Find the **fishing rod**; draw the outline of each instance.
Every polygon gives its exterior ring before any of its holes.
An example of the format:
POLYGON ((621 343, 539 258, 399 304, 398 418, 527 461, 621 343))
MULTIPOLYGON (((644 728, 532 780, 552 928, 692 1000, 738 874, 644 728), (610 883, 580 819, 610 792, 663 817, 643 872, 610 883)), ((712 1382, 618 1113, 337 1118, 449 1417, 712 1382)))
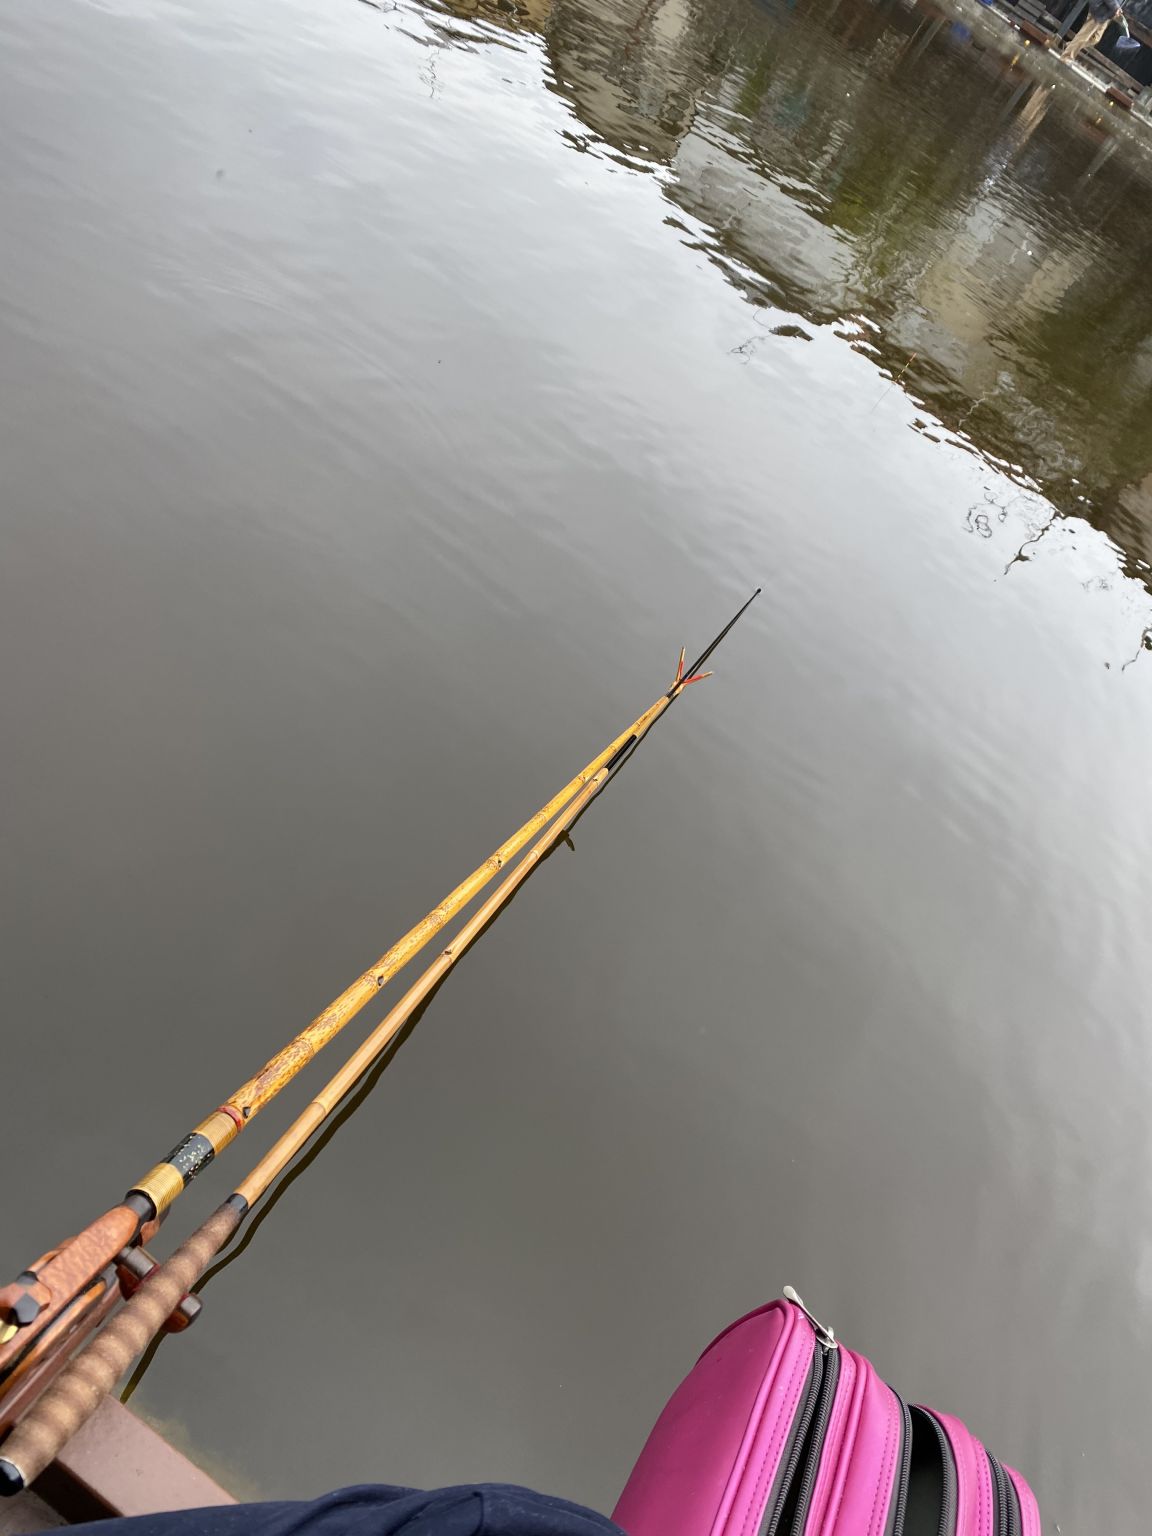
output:
MULTIPOLYGON (((11 1433, 0 1459, 0 1493, 16 1493, 42 1471, 162 1326, 174 1331, 188 1323, 189 1292, 222 1247, 228 1243, 251 1208, 376 1061, 401 1029, 485 930, 545 856, 557 845, 659 718, 684 688, 708 675, 700 669, 758 594, 759 588, 686 672, 682 649, 672 686, 597 760, 601 764, 589 777, 587 769, 571 783, 585 782, 561 807, 562 813, 501 884, 226 1201, 165 1263, 157 1266, 147 1254, 130 1274, 129 1297, 117 1316, 66 1366, 66 1351, 106 1317, 119 1299, 111 1285, 89 1304, 89 1328, 63 1327, 60 1359, 40 1364, 44 1382, 64 1370, 11 1433)), ((450 919, 438 916, 484 870, 484 865, 412 932, 435 920, 440 928, 450 919)), ((38 1278, 27 1271, 16 1282, 27 1290, 38 1278)), ((409 944, 409 934, 388 955, 409 944)), ((414 953, 438 927, 407 952, 414 953)), ((159 1211, 142 1225, 157 1224, 159 1211)), ((38 1364, 46 1351, 36 1350, 38 1364)))
MULTIPOLYGON (((104 1271, 117 1262, 122 1285, 137 1283, 151 1261, 138 1261, 176 1197, 374 996, 563 808, 591 777, 667 708, 678 689, 677 685, 653 704, 447 896, 248 1080, 134 1185, 118 1205, 28 1267, 0 1291, 0 1399, 17 1378, 35 1368, 54 1347, 84 1322, 93 1308, 110 1302, 104 1271)), ((196 1309, 188 1306, 172 1327, 187 1326, 196 1309)), ((0 1434, 6 1419, 0 1410, 0 1434)))

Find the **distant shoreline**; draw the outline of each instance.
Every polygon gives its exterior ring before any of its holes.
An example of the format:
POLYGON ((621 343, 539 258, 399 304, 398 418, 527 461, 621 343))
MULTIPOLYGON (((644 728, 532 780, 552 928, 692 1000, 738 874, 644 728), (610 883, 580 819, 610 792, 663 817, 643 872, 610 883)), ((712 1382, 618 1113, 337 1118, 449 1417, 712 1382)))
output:
MULTIPOLYGON (((1064 62, 1056 51, 1030 42, 1014 25, 1006 13, 979 0, 930 0, 930 4, 916 8, 938 9, 954 16, 970 28, 974 40, 1008 58, 1039 82, 1059 91, 1091 112, 1120 140, 1136 145, 1146 152, 1152 149, 1152 119, 1138 109, 1128 110, 1111 101, 1104 85, 1096 83, 1064 62)), ((1140 90, 1139 82, 1133 81, 1134 92, 1140 90)), ((1152 87, 1147 87, 1148 94, 1152 100, 1152 87)))

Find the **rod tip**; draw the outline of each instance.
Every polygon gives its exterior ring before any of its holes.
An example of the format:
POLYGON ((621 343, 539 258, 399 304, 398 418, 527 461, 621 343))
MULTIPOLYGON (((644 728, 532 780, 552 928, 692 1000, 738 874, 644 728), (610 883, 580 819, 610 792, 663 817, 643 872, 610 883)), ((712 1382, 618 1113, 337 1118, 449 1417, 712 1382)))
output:
POLYGON ((0 1497, 12 1497, 23 1491, 25 1484, 23 1475, 16 1465, 4 1458, 0 1457, 0 1497))

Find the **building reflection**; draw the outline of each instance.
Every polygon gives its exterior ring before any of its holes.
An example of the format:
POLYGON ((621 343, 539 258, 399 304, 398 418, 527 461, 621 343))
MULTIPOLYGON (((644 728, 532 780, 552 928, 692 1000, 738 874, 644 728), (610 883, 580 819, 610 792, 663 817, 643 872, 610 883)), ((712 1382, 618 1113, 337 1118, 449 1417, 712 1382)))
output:
POLYGON ((1008 59, 972 49, 964 31, 940 8, 858 0, 541 0, 451 0, 452 11, 530 28, 543 39, 553 88, 581 122, 580 144, 658 175, 666 195, 696 225, 689 236, 754 303, 776 303, 819 325, 862 314, 877 325, 881 360, 896 371, 917 354, 903 385, 984 453, 1023 467, 1061 509, 1088 516, 1139 559, 1152 547, 1152 442, 1142 422, 1152 371, 1152 312, 1141 254, 1152 233, 1144 179, 1103 127, 1012 70, 1008 59))

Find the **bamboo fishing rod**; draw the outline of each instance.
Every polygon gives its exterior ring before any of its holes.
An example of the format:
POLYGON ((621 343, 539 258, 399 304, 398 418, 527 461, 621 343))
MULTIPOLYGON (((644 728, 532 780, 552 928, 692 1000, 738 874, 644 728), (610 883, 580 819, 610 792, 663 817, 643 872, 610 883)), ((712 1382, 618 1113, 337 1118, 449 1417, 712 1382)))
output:
POLYGON ((234 1237, 250 1210, 402 1028, 416 1008, 450 972, 546 854, 552 850, 611 776, 607 766, 600 769, 417 981, 222 1205, 161 1265, 61 1373, 0 1445, 0 1495, 16 1494, 33 1482, 92 1414, 203 1275, 220 1250, 234 1237))
POLYGON ((150 1240, 172 1204, 189 1184, 342 1028, 581 790, 600 768, 658 718, 691 678, 691 672, 657 700, 337 998, 134 1185, 121 1203, 27 1268, 0 1292, 0 1400, 17 1377, 38 1366, 59 1338, 76 1327, 85 1309, 106 1297, 99 1277, 125 1252, 150 1240))
POLYGON ((21 1420, 0 1448, 0 1495, 20 1492, 49 1464, 160 1328, 169 1323, 218 1252, 229 1242, 252 1207, 279 1176, 496 917, 536 867, 562 839, 671 702, 690 684, 710 675, 699 670, 755 598, 759 588, 686 673, 682 649, 673 684, 569 802, 561 814, 435 960, 225 1202, 165 1263, 155 1267, 118 1313, 70 1363, 21 1420))

